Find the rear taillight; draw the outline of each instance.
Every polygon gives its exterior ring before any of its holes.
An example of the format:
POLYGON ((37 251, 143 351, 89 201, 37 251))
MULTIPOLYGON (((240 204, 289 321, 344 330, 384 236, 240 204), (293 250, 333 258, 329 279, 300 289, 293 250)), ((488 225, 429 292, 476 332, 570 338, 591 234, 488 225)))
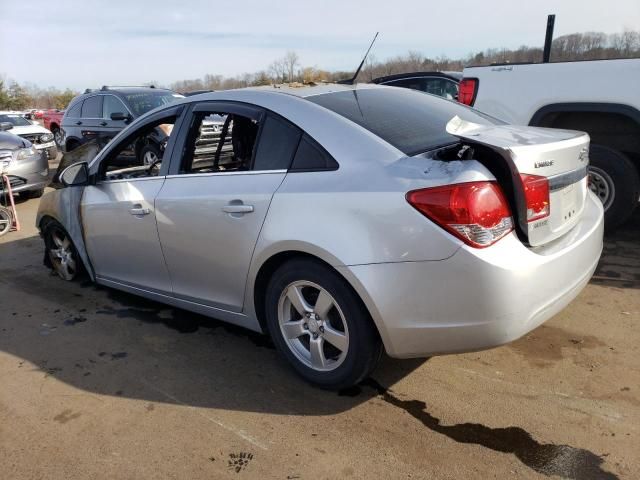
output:
POLYGON ((473 106, 478 88, 479 81, 475 78, 463 78, 459 84, 458 99, 459 102, 469 106, 473 106))
POLYGON ((550 210, 549 183, 547 177, 525 174, 520 175, 523 184, 527 211, 527 222, 531 222, 550 216, 550 210))
POLYGON ((406 197, 408 202, 416 209, 446 230, 469 245, 479 248, 490 246, 513 230, 513 223, 509 206, 500 188, 495 182, 482 181, 458 184, 415 190, 407 193, 406 197))

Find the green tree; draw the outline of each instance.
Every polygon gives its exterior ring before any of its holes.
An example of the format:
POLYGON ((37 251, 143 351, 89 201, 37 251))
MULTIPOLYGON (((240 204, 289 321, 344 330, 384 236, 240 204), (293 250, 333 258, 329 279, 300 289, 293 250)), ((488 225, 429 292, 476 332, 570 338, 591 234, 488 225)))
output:
POLYGON ((65 109, 70 102, 77 94, 77 93, 70 90, 71 89, 66 89, 64 92, 54 95, 53 100, 54 107, 61 110, 65 109))

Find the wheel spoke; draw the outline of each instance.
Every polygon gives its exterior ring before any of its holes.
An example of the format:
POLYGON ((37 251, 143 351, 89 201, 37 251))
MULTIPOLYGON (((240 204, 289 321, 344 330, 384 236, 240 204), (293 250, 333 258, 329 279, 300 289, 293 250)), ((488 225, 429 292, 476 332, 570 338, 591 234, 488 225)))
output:
POLYGON ((319 294, 313 310, 321 319, 325 319, 326 316, 333 306, 333 301, 331 297, 325 290, 320 290, 319 294))
POLYGON ((67 270, 72 271, 70 272, 75 272, 76 268, 76 263, 74 259, 70 257, 67 261, 67 270))
POLYGON ((332 345, 342 352, 346 351, 348 348, 348 341, 346 335, 332 328, 332 327, 325 323, 324 328, 323 338, 332 345))
POLYGON ((52 234, 52 237, 51 237, 55 245, 60 248, 64 248, 63 241, 56 232, 55 234, 52 234))
POLYGON ((304 328, 304 323, 301 319, 300 321, 287 322, 282 325, 282 328, 285 334, 286 338, 290 339, 294 339, 299 337, 308 332, 304 328))
POLYGON ((324 340, 320 337, 316 339, 310 339, 310 343, 309 345, 310 349, 311 363, 314 368, 320 369, 326 367, 326 359, 324 355, 323 346, 324 340))
POLYGON ((289 287, 287 291, 287 297, 297 312, 302 316, 312 311, 311 306, 307 302, 302 295, 302 289, 299 287, 294 285, 289 287))
POLYGON ((64 238, 61 246, 66 249, 69 247, 70 243, 70 242, 67 236, 64 236, 64 238))

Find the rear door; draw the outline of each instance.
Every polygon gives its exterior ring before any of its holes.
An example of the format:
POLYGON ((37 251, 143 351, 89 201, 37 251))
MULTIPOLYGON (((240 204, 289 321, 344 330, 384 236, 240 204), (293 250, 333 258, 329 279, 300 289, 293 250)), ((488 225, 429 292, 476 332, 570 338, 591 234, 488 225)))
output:
POLYGON ((174 297, 234 312, 242 312, 246 279, 254 248, 274 193, 282 182, 290 165, 301 135, 298 129, 284 120, 260 109, 248 106, 221 102, 208 102, 196 106, 192 115, 189 132, 184 138, 183 155, 171 170, 156 200, 159 236, 172 283, 174 297), (217 123, 219 132, 212 132, 212 126, 217 123), (219 129, 221 119, 225 120, 219 129))

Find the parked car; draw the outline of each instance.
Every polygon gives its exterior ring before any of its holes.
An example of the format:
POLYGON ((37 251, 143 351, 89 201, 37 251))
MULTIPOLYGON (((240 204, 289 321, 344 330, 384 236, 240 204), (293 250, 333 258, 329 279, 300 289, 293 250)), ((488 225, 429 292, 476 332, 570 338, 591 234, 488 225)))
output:
POLYGON ((628 220, 637 207, 640 194, 640 97, 633 88, 612 88, 612 79, 620 79, 629 85, 640 84, 640 59, 608 60, 563 62, 528 64, 506 64, 465 68, 461 85, 460 102, 514 124, 578 130, 586 132, 591 136, 589 178, 589 187, 603 202, 607 228, 614 228, 628 220))
POLYGON ((476 350, 500 345, 524 335, 561 310, 582 290, 595 270, 602 249, 603 208, 586 184, 588 136, 582 132, 509 126, 460 104, 407 89, 374 85, 327 85, 308 87, 243 89, 193 96, 151 111, 120 132, 92 161, 73 164, 60 175, 65 188, 44 195, 36 219, 45 242, 45 261, 62 279, 73 280, 83 268, 95 282, 270 334, 277 348, 299 374, 324 388, 343 388, 357 383, 372 371, 383 349, 392 357, 404 358, 476 350), (129 154, 130 145, 160 125, 173 125, 167 146, 156 164, 141 167, 129 154), (212 142, 207 121, 225 119, 219 136, 212 142))
MULTIPOLYGON (((0 123, 0 165, 0 169, 9 179, 12 191, 34 198, 41 197, 48 182, 48 161, 46 156, 42 151, 38 150, 25 138, 15 135, 6 130, 10 126, 6 123, 0 123)), ((0 194, 4 193, 4 184, 0 181, 0 194)))
POLYGON ((452 100, 457 99, 458 93, 458 85, 462 77, 462 72, 413 72, 398 74, 376 78, 371 82, 382 85, 394 86, 412 89, 435 95, 452 100))
MULTIPOLYGON (((168 90, 152 87, 112 87, 104 86, 99 90, 86 90, 84 94, 78 96, 73 99, 66 110, 62 120, 62 134, 60 140, 63 144, 65 151, 71 151, 86 142, 97 137, 113 138, 117 134, 136 118, 157 107, 168 104, 184 96, 168 90)), ((132 147, 140 163, 152 164, 161 154, 168 133, 160 129, 156 129, 132 147)))
POLYGON ((43 115, 42 119, 44 127, 50 131, 51 131, 54 136, 54 140, 58 148, 62 149, 63 143, 63 134, 61 129, 62 119, 64 114, 64 110, 52 109, 46 111, 43 115))
POLYGON ((57 148, 55 143, 53 134, 47 129, 35 122, 26 119, 20 112, 0 111, 0 123, 8 123, 11 127, 9 132, 26 139, 33 144, 33 147, 45 154, 45 158, 55 158, 57 155, 57 148))

